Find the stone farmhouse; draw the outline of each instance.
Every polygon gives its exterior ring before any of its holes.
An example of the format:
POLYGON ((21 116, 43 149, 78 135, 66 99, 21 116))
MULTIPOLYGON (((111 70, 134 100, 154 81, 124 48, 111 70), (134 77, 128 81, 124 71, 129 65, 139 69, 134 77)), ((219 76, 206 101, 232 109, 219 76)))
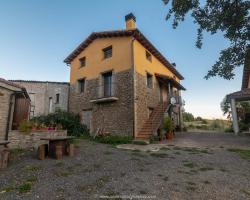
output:
POLYGON ((122 30, 98 32, 94 32, 75 49, 64 61, 66 64, 70 65, 70 84, 69 111, 80 114, 84 123, 88 126, 92 134, 105 133, 120 135, 130 135, 138 139, 149 139, 152 134, 156 134, 161 124, 164 115, 170 114, 180 129, 181 123, 181 108, 182 104, 181 95, 181 90, 186 90, 180 83, 184 78, 177 70, 175 64, 171 64, 142 33, 136 27, 136 17, 131 13, 125 17, 126 23, 126 29, 122 30))

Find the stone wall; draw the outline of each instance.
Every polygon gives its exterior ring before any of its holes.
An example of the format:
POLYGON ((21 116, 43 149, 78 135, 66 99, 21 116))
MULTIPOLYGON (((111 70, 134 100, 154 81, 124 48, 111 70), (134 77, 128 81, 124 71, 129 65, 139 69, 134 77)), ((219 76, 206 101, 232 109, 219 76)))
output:
POLYGON ((99 103, 100 104, 90 102, 92 99, 97 99, 100 92, 100 87, 102 87, 101 80, 101 74, 99 79, 86 80, 84 93, 79 93, 77 90, 77 85, 75 84, 70 86, 69 110, 75 113, 79 113, 80 114, 85 111, 91 111, 92 115, 91 119, 92 134, 96 133, 97 130, 103 128, 105 132, 117 135, 128 135, 132 136, 133 134, 134 111, 133 106, 133 73, 132 69, 117 73, 113 72, 112 74, 113 78, 113 95, 119 99, 113 102, 99 103))
POLYGON ((53 102, 52 107, 52 112, 53 112, 57 109, 55 108, 60 108, 64 110, 68 110, 68 102, 69 88, 69 84, 62 82, 49 82, 31 81, 13 80, 12 82, 16 83, 25 87, 31 99, 31 105, 34 106, 34 115, 31 111, 31 117, 34 116, 38 116, 42 114, 48 114, 49 112, 49 99, 51 96, 53 102), (60 94, 60 98, 59 103, 56 103, 56 94, 60 94))
POLYGON ((22 133, 16 130, 12 130, 14 131, 9 131, 8 139, 10 142, 8 146, 10 148, 32 148, 32 147, 36 148, 40 145, 48 142, 46 141, 40 140, 40 138, 60 136, 67 136, 67 131, 33 131, 29 134, 22 133))
POLYGON ((146 84, 146 77, 136 72, 135 77, 135 125, 136 123, 135 132, 135 136, 140 131, 143 125, 146 121, 148 119, 149 113, 149 108, 153 108, 157 106, 160 101, 160 90, 158 82, 154 79, 153 84, 153 88, 148 88, 146 84))
POLYGON ((12 92, 12 91, 5 89, 0 87, 0 140, 4 140, 5 138, 6 131, 7 125, 8 116, 9 110, 10 100, 10 96, 12 92))

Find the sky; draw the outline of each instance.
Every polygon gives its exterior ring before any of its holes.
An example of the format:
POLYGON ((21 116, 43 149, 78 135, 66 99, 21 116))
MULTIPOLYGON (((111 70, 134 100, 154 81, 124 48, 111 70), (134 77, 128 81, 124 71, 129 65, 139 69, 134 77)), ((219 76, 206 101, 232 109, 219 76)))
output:
POLYGON ((178 70, 186 79, 181 84, 188 89, 182 95, 185 102, 185 110, 194 114, 195 117, 200 116, 206 118, 224 118, 220 109, 220 103, 227 94, 241 89, 242 68, 237 69, 235 79, 230 81, 219 78, 214 78, 207 80, 203 79, 206 73, 216 61, 219 56, 219 51, 228 46, 228 42, 224 39, 221 33, 212 36, 209 34, 204 34, 203 48, 200 50, 195 47, 196 35, 196 26, 189 16, 177 29, 173 29, 171 25, 171 21, 165 21, 166 14, 169 8, 163 4, 161 0, 65 0, 0 0, 0 77, 7 79, 16 79, 50 81, 69 81, 70 68, 63 61, 91 32, 98 31, 124 29, 125 25, 124 16, 132 11, 137 19, 137 26, 143 33, 170 62, 175 62, 178 70))

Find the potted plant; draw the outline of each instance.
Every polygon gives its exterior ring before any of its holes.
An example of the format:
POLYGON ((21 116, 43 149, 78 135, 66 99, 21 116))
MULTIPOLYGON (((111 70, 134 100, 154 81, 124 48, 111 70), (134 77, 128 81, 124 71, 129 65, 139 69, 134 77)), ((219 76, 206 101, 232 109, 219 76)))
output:
POLYGON ((173 132, 175 128, 175 124, 174 123, 170 117, 167 117, 164 119, 163 128, 165 131, 165 133, 166 139, 170 140, 173 139, 173 132))

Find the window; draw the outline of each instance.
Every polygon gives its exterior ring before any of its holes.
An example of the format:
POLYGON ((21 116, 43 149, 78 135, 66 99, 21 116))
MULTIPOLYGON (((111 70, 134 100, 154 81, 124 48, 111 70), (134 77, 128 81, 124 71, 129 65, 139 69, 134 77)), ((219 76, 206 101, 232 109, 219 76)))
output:
POLYGON ((80 67, 84 67, 86 64, 86 57, 83 57, 79 59, 80 65, 80 67))
POLYGON ((150 61, 151 63, 152 61, 152 56, 147 50, 146 53, 146 59, 150 61))
POLYGON ((103 78, 104 88, 103 86, 104 92, 104 97, 108 97, 112 96, 112 72, 108 72, 104 74, 103 73, 103 78))
POLYGON ((146 81, 147 85, 148 88, 152 88, 153 84, 153 79, 152 81, 153 77, 151 74, 147 73, 147 83, 146 81))
POLYGON ((49 113, 52 113, 53 111, 53 101, 52 97, 49 97, 49 113))
POLYGON ((85 87, 85 79, 81 79, 79 80, 78 81, 78 87, 79 93, 84 93, 85 87))
POLYGON ((60 98, 60 94, 56 94, 56 102, 58 105, 60 98))
POLYGON ((104 49, 103 48, 104 58, 105 59, 112 57, 112 46, 110 46, 104 49))

